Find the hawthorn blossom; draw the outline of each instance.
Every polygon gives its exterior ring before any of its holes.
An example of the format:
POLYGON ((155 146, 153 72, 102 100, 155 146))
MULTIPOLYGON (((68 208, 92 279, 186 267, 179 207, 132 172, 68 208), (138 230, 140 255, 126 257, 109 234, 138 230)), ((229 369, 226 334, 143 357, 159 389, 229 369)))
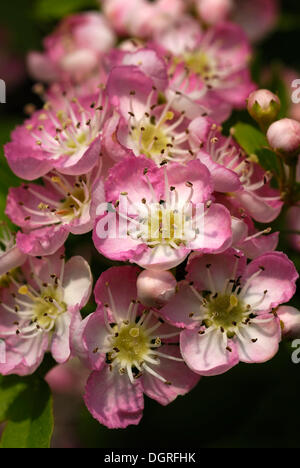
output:
POLYGON ((93 230, 97 206, 104 201, 104 189, 102 180, 100 176, 101 166, 83 176, 64 176, 55 172, 51 172, 43 178, 43 185, 31 184, 23 185, 18 188, 10 188, 7 200, 6 213, 15 224, 23 229, 17 233, 16 240, 18 248, 26 254, 36 256, 53 254, 64 244, 69 234, 83 234, 93 230))
POLYGON ((139 424, 144 406, 143 393, 165 406, 179 395, 183 395, 190 391, 200 378, 188 369, 179 352, 178 340, 180 330, 164 323, 155 310, 145 310, 137 300, 136 280, 140 270, 135 267, 112 267, 102 274, 95 287, 95 296, 98 306, 96 312, 90 315, 74 330, 73 341, 74 348, 85 363, 92 371, 87 383, 84 398, 86 404, 93 417, 109 428, 124 428, 131 424, 139 424))
POLYGON ((120 36, 128 36, 144 38, 151 37, 154 33, 158 33, 163 30, 175 21, 177 17, 183 13, 184 7, 182 0, 159 0, 155 1, 141 0, 127 0, 126 2, 122 0, 105 0, 102 2, 104 13, 107 17, 114 28, 120 36))
POLYGON ((7 282, 8 278, 6 273, 19 267, 26 261, 26 255, 20 251, 16 245, 15 236, 8 227, 5 223, 0 223, 0 287, 7 282))
MULTIPOLYGON (((115 106, 117 111, 105 125, 103 140, 103 148, 105 152, 117 161, 130 154, 136 156, 142 155, 152 160, 158 165, 164 162, 186 162, 195 158, 199 147, 195 147, 190 139, 190 127, 194 124, 186 116, 184 111, 178 112, 174 109, 176 101, 181 98, 177 94, 170 99, 163 98, 154 85, 154 80, 145 74, 135 66, 121 66, 112 69, 107 85, 107 92, 111 101, 115 106)), ((156 64, 156 70, 159 70, 159 60, 156 64)))
POLYGON ((1 302, 0 307, 0 337, 5 340, 6 350, 6 362, 0 365, 0 373, 4 375, 10 374, 27 375, 33 373, 42 362, 45 352, 50 350, 55 360, 60 363, 66 362, 70 355, 70 326, 72 318, 76 317, 80 321, 80 309, 86 305, 90 295, 92 286, 92 278, 89 266, 82 257, 74 257, 66 262, 63 249, 60 249, 54 256, 39 258, 29 258, 25 264, 15 273, 9 274, 10 282, 8 287, 0 289, 1 302))
POLYGON ((226 193, 232 205, 239 207, 242 213, 248 214, 255 220, 262 223, 269 223, 275 220, 279 215, 283 205, 279 191, 271 188, 270 183, 270 174, 262 169, 258 162, 257 158, 250 156, 247 157, 237 143, 230 137, 224 137, 221 133, 221 128, 216 124, 207 119, 199 117, 194 122, 190 132, 195 146, 198 144, 201 149, 197 154, 197 158, 208 167, 214 181, 216 191, 226 193))
POLYGON ((33 180, 42 176, 55 169, 64 174, 73 175, 79 175, 89 172, 98 163, 101 150, 102 129, 107 115, 107 105, 105 94, 101 91, 96 95, 70 99, 65 96, 61 96, 63 106, 60 108, 50 101, 45 104, 44 109, 36 112, 22 125, 17 127, 11 134, 12 141, 6 144, 4 148, 6 158, 10 167, 17 176, 26 180, 33 180))
POLYGON ((196 8, 201 18, 207 23, 212 25, 231 18, 231 20, 239 24, 246 33, 250 40, 256 41, 261 39, 273 29, 278 17, 278 4, 277 0, 197 0, 192 0, 196 3, 196 8))
POLYGON ((217 253, 226 250, 232 242, 231 219, 229 212, 223 205, 212 203, 213 184, 207 168, 197 160, 191 161, 185 165, 174 163, 159 168, 149 159, 142 157, 127 157, 111 169, 105 183, 106 199, 109 204, 107 211, 98 212, 93 235, 94 244, 101 254, 113 260, 128 261, 136 263, 146 269, 167 270, 180 264, 192 250, 217 253))
POLYGON ((201 375, 216 375, 224 373, 240 361, 248 363, 261 363, 270 359, 276 354, 281 337, 280 319, 271 311, 281 304, 289 301, 296 291, 295 283, 298 278, 298 274, 292 262, 281 252, 268 253, 254 260, 247 265, 246 258, 232 250, 219 255, 192 255, 188 264, 186 281, 180 282, 178 292, 160 312, 166 320, 176 326, 184 328, 181 334, 180 341, 182 355, 191 369, 201 375))
POLYGON ((200 112, 208 114, 220 122, 226 120, 230 115, 232 108, 245 108, 245 100, 255 87, 251 80, 248 67, 249 60, 251 56, 251 48, 242 30, 237 26, 231 23, 222 23, 205 31, 190 25, 191 19, 183 19, 160 35, 155 39, 152 45, 167 59, 170 78, 169 94, 182 93, 181 99, 176 104, 178 110, 185 110, 190 117, 196 117, 200 112))
POLYGON ((115 36, 107 21, 104 16, 96 12, 87 12, 69 16, 62 21, 53 33, 44 39, 44 52, 31 52, 28 56, 28 67, 31 74, 36 80, 49 83, 61 81, 69 83, 79 83, 85 81, 95 74, 101 73, 101 61, 104 55, 115 44, 115 36))

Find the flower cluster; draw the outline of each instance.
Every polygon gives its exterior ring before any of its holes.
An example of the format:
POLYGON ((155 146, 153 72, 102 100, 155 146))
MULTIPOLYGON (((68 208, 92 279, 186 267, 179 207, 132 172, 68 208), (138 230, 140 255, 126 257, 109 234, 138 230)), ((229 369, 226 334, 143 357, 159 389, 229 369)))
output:
POLYGON ((143 394, 165 405, 191 390, 201 377, 224 373, 240 362, 262 363, 276 355, 283 334, 299 333, 299 311, 286 306, 295 293, 298 274, 293 264, 284 253, 276 251, 279 233, 268 227, 280 215, 284 202, 280 188, 272 183, 272 174, 261 167, 256 156, 249 154, 221 127, 233 110, 245 108, 247 97, 249 113, 267 128, 270 146, 285 158, 287 165, 300 151, 299 132, 294 122, 276 121, 280 100, 270 92, 256 91, 248 69, 252 50, 246 33, 251 30, 257 40, 273 22, 276 15, 275 1, 243 1, 105 0, 103 13, 84 13, 66 18, 44 42, 44 53, 32 52, 27 59, 33 77, 49 84, 37 86, 44 101, 41 109, 33 112, 25 122, 14 130, 4 150, 10 169, 25 182, 9 190, 5 213, 18 228, 16 235, 3 226, 0 242, 0 337, 6 344, 6 361, 0 365, 0 374, 33 374, 49 350, 58 364, 67 362, 71 356, 78 356, 90 373, 84 395, 85 404, 96 419, 110 428, 122 428, 140 421, 144 405, 143 394), (96 311, 82 318, 81 311, 89 301, 93 280, 90 266, 82 256, 68 258, 65 253, 68 236, 89 233, 98 254, 127 265, 112 267, 102 273, 95 286, 96 311), (264 8, 263 24, 251 25, 257 8, 264 8), (199 18, 189 14, 191 7, 198 12, 199 18))

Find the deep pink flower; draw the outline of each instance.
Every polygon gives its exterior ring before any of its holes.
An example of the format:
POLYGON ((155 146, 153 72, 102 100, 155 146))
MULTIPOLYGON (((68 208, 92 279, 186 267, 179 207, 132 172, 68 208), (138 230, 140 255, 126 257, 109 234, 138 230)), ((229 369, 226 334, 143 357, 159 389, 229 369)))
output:
POLYGON ((44 40, 44 44, 45 52, 41 53, 37 52, 31 52, 28 57, 28 67, 32 75, 36 80, 48 82, 61 81, 69 81, 75 83, 82 82, 101 71, 101 60, 105 52, 109 51, 115 42, 115 36, 104 16, 96 12, 87 12, 66 17, 54 32, 44 40))
POLYGON ((190 371, 183 361, 179 351, 178 342, 179 330, 163 322, 154 310, 145 310, 137 300, 136 280, 140 269, 133 267, 113 267, 102 274, 96 285, 95 295, 98 306, 97 311, 86 318, 74 333, 74 348, 89 368, 93 371, 87 383, 84 399, 91 414, 100 422, 110 428, 124 428, 131 424, 138 424, 142 416, 143 406, 143 393, 165 406, 179 395, 183 395, 192 389, 199 379, 197 375, 190 371))
POLYGON ((158 165, 164 161, 185 162, 195 158, 199 149, 198 142, 194 143, 190 137, 190 129, 193 125, 192 121, 186 117, 185 111, 179 112, 175 110, 176 102, 182 98, 176 93, 169 99, 163 98, 154 84, 158 82, 158 77, 163 77, 160 81, 164 83, 164 69, 152 50, 138 52, 147 57, 148 53, 154 54, 151 71, 148 67, 148 76, 144 74, 140 67, 130 66, 115 67, 111 72, 107 85, 107 92, 110 99, 118 111, 106 123, 103 134, 103 151, 117 161, 129 154, 136 156, 142 155, 154 161, 158 165))
POLYGON ((69 234, 83 234, 93 230, 97 206, 104 201, 104 189, 103 182, 100 176, 101 166, 83 176, 66 176, 56 173, 50 173, 43 178, 44 185, 30 184, 10 189, 7 201, 6 213, 15 224, 21 227, 23 232, 17 232, 17 245, 21 251, 29 255, 50 255, 63 245, 69 234))
POLYGON ((271 311, 281 304, 289 301, 296 291, 297 272, 292 262, 281 252, 268 253, 254 260, 247 265, 245 257, 230 249, 227 253, 216 255, 192 255, 187 268, 187 281, 183 281, 179 286, 179 291, 161 311, 162 316, 175 325, 184 328, 180 339, 182 355, 191 369, 202 375, 217 375, 229 370, 240 361, 248 363, 260 363, 269 360, 276 354, 281 337, 280 321, 271 311))
MULTIPOLYGON (((169 58, 169 72, 171 76, 170 90, 174 92, 182 92, 182 97, 178 109, 193 113, 195 118, 195 106, 200 104, 202 111, 206 106, 208 114, 215 110, 217 103, 227 104, 227 109, 221 107, 217 110, 221 115, 217 121, 222 121, 228 118, 233 107, 242 109, 246 104, 246 99, 255 88, 251 80, 248 66, 251 55, 251 48, 245 35, 239 27, 231 23, 222 23, 203 32, 191 26, 189 21, 184 19, 157 37, 153 45, 165 56, 169 58)), ((216 117, 216 113, 210 117, 216 117)))
POLYGON ((60 363, 64 362, 70 357, 70 326, 72 318, 76 317, 80 320, 80 309, 86 305, 90 295, 92 286, 92 279, 89 266, 82 257, 74 257, 66 263, 62 249, 53 256, 41 258, 31 258, 16 272, 9 275, 10 280, 8 287, 0 289, 1 300, 0 309, 0 337, 5 340, 6 348, 6 362, 0 365, 0 373, 4 375, 10 374, 27 375, 35 371, 41 362, 46 351, 50 349, 55 360, 60 363))
POLYGON ((64 99, 64 108, 58 108, 50 102, 46 103, 45 108, 36 112, 22 125, 16 128, 12 134, 12 142, 5 144, 5 155, 12 170, 21 178, 28 180, 33 180, 46 174, 52 169, 56 169, 62 173, 70 175, 78 175, 88 172, 97 164, 101 150, 102 129, 107 113, 107 102, 101 91, 100 94, 83 98, 64 99))
POLYGON ((220 132, 220 127, 216 124, 207 119, 200 117, 193 122, 192 128, 190 128, 191 136, 194 140, 194 146, 199 145, 202 149, 198 152, 197 156, 200 161, 208 167, 214 181, 215 187, 215 191, 227 193, 228 200, 235 206, 240 207, 241 212, 249 215, 258 222, 267 223, 274 221, 278 216, 283 205, 279 192, 271 188, 269 183, 270 177, 268 173, 263 170, 256 160, 250 157, 246 157, 244 153, 237 143, 230 137, 226 138, 220 132))
POLYGON ((230 246, 232 238, 230 213, 223 205, 212 203, 211 197, 213 188, 208 170, 197 160, 191 161, 185 165, 174 163, 159 168, 149 159, 142 157, 128 157, 112 168, 105 184, 106 200, 112 204, 108 211, 100 213, 96 223, 93 235, 94 244, 100 253, 113 260, 130 261, 148 269, 167 270, 180 264, 193 249, 205 252, 221 252, 230 246))

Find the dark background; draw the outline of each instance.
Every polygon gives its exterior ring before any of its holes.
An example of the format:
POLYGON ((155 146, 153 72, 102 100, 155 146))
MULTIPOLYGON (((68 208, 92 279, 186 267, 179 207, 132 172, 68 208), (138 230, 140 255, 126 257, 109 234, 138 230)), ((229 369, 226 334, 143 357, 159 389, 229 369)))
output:
MULTIPOLYGON (((202 379, 197 388, 185 397, 180 397, 171 405, 164 407, 146 398, 144 416, 140 425, 126 430, 109 430, 103 427, 91 417, 81 402, 74 397, 57 396, 55 402, 57 425, 53 442, 54 447, 76 446, 90 448, 103 447, 126 448, 141 447, 145 448, 188 447, 253 447, 276 448, 283 447, 300 448, 300 365, 293 364, 291 360, 292 347, 286 342, 281 344, 280 352, 272 361, 262 365, 247 365, 241 364, 224 375, 202 379)), ((1 3, 0 28, 4 26, 10 33, 12 50, 24 58, 30 49, 41 49, 42 38, 52 30, 58 19, 68 13, 98 6, 95 0, 11 0, 1 3)), ((279 92, 282 87, 279 75, 280 65, 284 64, 297 70, 300 78, 300 0, 283 0, 280 21, 274 33, 256 47, 257 51, 253 64, 253 75, 257 81, 265 68, 273 71, 273 90, 279 92)), ((39 101, 31 90, 33 83, 27 76, 20 84, 7 95, 7 104, 0 106, 0 219, 4 210, 7 189, 11 185, 18 185, 19 181, 9 172, 3 157, 2 146, 9 138, 10 132, 16 124, 24 119, 23 109, 26 104, 34 102, 39 106, 39 101)), ((299 271, 300 267, 299 255, 288 248, 288 235, 282 234, 281 247, 295 261, 299 271)), ((110 263, 103 263, 98 254, 92 256, 95 279, 110 263)), ((83 236, 79 248, 91 249, 89 237, 83 236)), ((71 239, 68 245, 69 253, 78 252, 78 244, 71 239)), ((282 216, 275 226, 284 232, 286 220, 282 216)), ((235 113, 231 120, 248 119, 246 113, 235 113)), ((299 294, 294 300, 294 305, 300 308, 299 294)), ((288 98, 290 90, 285 90, 288 98)))

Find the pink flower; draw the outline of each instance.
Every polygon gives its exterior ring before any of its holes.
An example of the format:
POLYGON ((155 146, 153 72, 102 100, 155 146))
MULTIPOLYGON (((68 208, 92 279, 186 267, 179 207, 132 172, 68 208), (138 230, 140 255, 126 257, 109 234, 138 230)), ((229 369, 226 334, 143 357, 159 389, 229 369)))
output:
POLYGON ((136 280, 140 269, 133 267, 113 267, 102 274, 96 285, 95 295, 98 306, 97 311, 86 318, 74 333, 74 347, 89 368, 93 371, 87 383, 84 399, 91 414, 100 422, 110 428, 124 428, 131 424, 138 424, 141 418, 144 404, 143 393, 165 406, 179 395, 183 395, 192 389, 200 378, 188 369, 181 357, 178 345, 179 330, 163 322, 154 310, 145 310, 137 300, 136 280))
MULTIPOLYGON (((184 162, 194 159, 199 149, 190 139, 190 127, 194 124, 185 116, 185 111, 177 112, 174 108, 180 96, 176 94, 169 99, 163 98, 154 85, 158 80, 152 77, 165 76, 159 59, 153 57, 153 66, 147 77, 139 68, 132 66, 115 67, 111 72, 107 85, 108 96, 118 111, 106 124, 103 133, 103 150, 117 161, 129 154, 136 156, 142 155, 154 161, 158 165, 165 161, 184 162)), ((152 50, 138 52, 147 59, 149 53, 154 54, 152 50)))
POLYGON ((46 174, 52 169, 56 169, 62 173, 70 175, 80 175, 89 171, 97 164, 101 150, 101 142, 102 128, 106 117, 107 107, 105 96, 101 93, 97 96, 92 96, 84 98, 68 100, 66 97, 64 108, 60 109, 52 106, 51 102, 46 103, 44 110, 36 111, 32 117, 23 124, 15 129, 12 134, 12 141, 5 145, 5 155, 12 170, 21 178, 28 180, 33 180, 46 174))
POLYGON ((270 32, 275 25, 278 17, 278 4, 277 0, 255 0, 251 1, 247 0, 195 0, 197 11, 201 18, 207 23, 212 25, 228 19, 230 18, 241 26, 246 33, 250 40, 255 41, 262 39, 266 34, 270 32))
POLYGON ((215 191, 227 193, 227 196, 231 204, 240 208, 241 212, 250 216, 258 222, 267 223, 274 221, 280 213, 283 203, 278 191, 271 188, 269 183, 270 179, 270 175, 264 171, 258 163, 250 157, 246 157, 242 150, 234 140, 230 137, 226 138, 220 132, 221 128, 207 119, 204 119, 200 117, 193 122, 192 128, 190 128, 191 136, 194 140, 194 145, 198 144, 202 148, 197 156, 200 161, 207 166, 212 176, 215 186, 215 191))
POLYGON ((52 254, 63 245, 69 234, 83 234, 93 230, 97 206, 104 201, 104 189, 102 180, 100 176, 101 164, 99 168, 95 168, 93 171, 81 176, 63 176, 56 173, 50 173, 43 178, 44 185, 31 184, 22 186, 18 188, 10 188, 7 202, 6 213, 15 224, 21 227, 23 232, 17 232, 17 246, 24 253, 35 256, 52 254))
POLYGON ((26 255, 20 251, 16 244, 15 240, 15 236, 6 225, 5 223, 0 223, 0 287, 7 282, 8 278, 6 275, 6 273, 19 267, 26 261, 26 255))
POLYGON ((190 20, 183 19, 172 28, 168 29, 157 37, 155 44, 164 56, 169 56, 169 69, 171 76, 171 82, 170 87, 173 91, 182 92, 182 98, 180 102, 180 110, 188 110, 189 106, 195 118, 195 105, 199 104, 206 107, 209 111, 214 110, 218 102, 227 103, 227 108, 217 110, 222 113, 217 121, 222 121, 229 117, 232 107, 239 108, 245 107, 246 99, 255 87, 251 80, 248 68, 248 63, 251 56, 251 48, 242 30, 237 26, 231 23, 223 23, 211 28, 204 32, 190 25, 190 20))
POLYGON ((44 43, 45 53, 31 52, 28 57, 28 67, 33 77, 37 80, 48 82, 59 81, 70 81, 74 83, 82 82, 94 74, 101 70, 101 60, 104 54, 114 45, 115 39, 114 34, 106 20, 102 15, 96 12, 88 12, 70 16, 63 20, 55 31, 45 39, 44 43))
POLYGON ((223 254, 217 255, 191 256, 187 269, 187 281, 180 283, 178 292, 161 311, 162 316, 175 325, 184 328, 180 338, 181 352, 186 362, 193 371, 203 375, 215 375, 223 373, 233 367, 240 361, 248 363, 260 363, 269 360, 276 354, 281 337, 280 320, 272 313, 272 309, 290 300, 296 290, 297 272, 292 262, 281 252, 268 253, 254 260, 247 265, 245 257, 230 250, 223 254))
POLYGON ((105 15, 107 16, 114 28, 120 35, 124 35, 144 38, 151 37, 154 33, 158 33, 174 22, 177 17, 181 15, 184 9, 184 3, 180 0, 158 0, 154 1, 142 0, 128 0, 125 2, 121 0, 104 0, 103 5, 105 15))
POLYGON ((0 365, 0 373, 4 375, 10 374, 27 375, 33 373, 41 363, 45 352, 50 349, 55 360, 60 363, 64 362, 70 357, 70 321, 76 317, 80 320, 80 309, 86 305, 90 295, 92 286, 92 279, 89 265, 80 257, 74 257, 66 263, 62 249, 53 256, 41 258, 32 258, 27 261, 18 272, 9 275, 10 283, 8 287, 0 290, 1 299, 0 310, 0 337, 6 341, 6 363, 0 365))
POLYGON ((158 168, 150 159, 129 157, 112 168, 105 184, 106 200, 112 203, 108 208, 108 212, 100 213, 96 223, 93 235, 94 244, 100 253, 113 260, 130 261, 136 263, 144 268, 158 270, 167 270, 181 264, 192 249, 204 252, 222 252, 232 243, 231 218, 227 209, 223 206, 212 202, 211 197, 213 189, 209 172, 203 164, 196 160, 183 165, 176 163, 158 168))
POLYGON ((279 16, 278 0, 253 0, 250 2, 247 0, 235 0, 235 7, 233 11, 232 19, 242 27, 251 41, 257 41, 263 39, 275 26, 279 16))

